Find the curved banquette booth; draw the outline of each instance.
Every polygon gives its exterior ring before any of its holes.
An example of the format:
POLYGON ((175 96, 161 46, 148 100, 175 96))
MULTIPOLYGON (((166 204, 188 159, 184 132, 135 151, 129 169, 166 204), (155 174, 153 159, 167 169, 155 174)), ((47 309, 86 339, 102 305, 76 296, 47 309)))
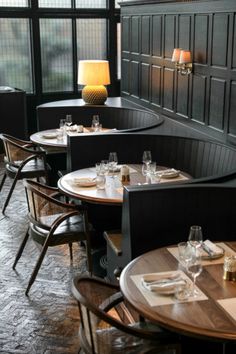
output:
POLYGON ((53 102, 41 105, 37 107, 37 119, 38 131, 57 128, 61 119, 65 118, 67 114, 72 115, 73 124, 79 124, 87 127, 91 126, 92 116, 95 115, 99 115, 100 121, 103 127, 116 130, 117 132, 136 131, 143 130, 155 127, 159 125, 163 122, 163 118, 151 111, 130 107, 123 107, 122 104, 119 106, 115 106, 116 100, 109 99, 110 105, 81 105, 81 100, 72 100, 53 102))
POLYGON ((69 137, 68 142, 67 167, 68 171, 73 171, 77 169, 93 166, 96 162, 108 158, 109 151, 117 151, 119 163, 142 163, 142 155, 144 150, 151 150, 153 161, 156 161, 158 165, 166 166, 180 170, 185 172, 192 176, 190 183, 208 182, 212 181, 216 182, 227 181, 225 180, 236 178, 236 149, 215 141, 210 141, 187 137, 172 136, 145 134, 97 134, 75 137, 69 137))
POLYGON ((157 248, 175 244, 182 241, 186 241, 188 237, 189 229, 191 225, 201 225, 203 232, 203 238, 215 241, 235 241, 236 229, 235 221, 236 215, 236 210, 234 206, 236 195, 236 188, 222 184, 213 184, 206 183, 202 184, 164 185, 155 186, 153 185, 147 185, 142 188, 131 186, 124 187, 124 198, 122 210, 122 224, 121 233, 107 232, 108 238, 107 246, 108 268, 108 277, 115 281, 114 272, 125 267, 130 261, 144 253, 157 248), (113 238, 117 239, 120 235, 119 250, 114 248, 113 238))
MULTIPOLYGON (((120 270, 133 259, 147 251, 163 246, 169 245, 187 239, 189 226, 193 224, 199 224, 203 227, 204 237, 214 240, 235 240, 236 228, 234 222, 236 216, 234 206, 236 194, 236 188, 227 186, 223 182, 236 179, 236 149, 215 141, 210 141, 187 137, 141 134, 100 134, 77 137, 69 137, 68 146, 68 169, 71 171, 92 166, 98 161, 107 158, 110 151, 117 151, 119 163, 142 163, 142 155, 144 150, 151 150, 153 160, 159 165, 171 167, 181 170, 191 175, 192 179, 178 185, 174 185, 169 183, 148 185, 128 186, 124 187, 124 197, 122 206, 119 211, 121 220, 118 227, 121 231, 114 231, 107 228, 104 234, 107 241, 108 275, 110 279, 115 280, 114 271, 118 274, 120 270), (114 237, 116 246, 112 241, 114 237), (117 239, 119 245, 117 249, 117 239)), ((107 213, 105 218, 109 218, 107 213)))

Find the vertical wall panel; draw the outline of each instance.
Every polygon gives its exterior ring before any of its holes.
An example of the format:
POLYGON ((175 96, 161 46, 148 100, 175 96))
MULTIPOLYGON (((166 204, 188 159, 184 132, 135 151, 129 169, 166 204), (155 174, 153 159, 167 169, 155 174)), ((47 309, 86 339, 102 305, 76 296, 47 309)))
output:
POLYGON ((235 68, 236 68, 236 16, 234 13, 234 19, 233 34, 233 47, 232 51, 233 49, 232 62, 232 67, 235 68))
POLYGON ((217 129, 222 130, 223 130, 224 124, 224 114, 225 92, 225 80, 223 80, 216 78, 211 78, 210 98, 209 113, 209 125, 217 129))
POLYGON ((209 21, 209 16, 207 15, 196 15, 195 19, 195 23, 194 44, 194 59, 193 57, 194 62, 200 63, 202 64, 206 64, 208 59, 207 55, 208 47, 208 41, 209 21))
POLYGON ((123 16, 122 19, 122 50, 125 51, 130 51, 130 40, 129 42, 130 36, 130 17, 126 16, 123 16))
POLYGON ((163 93, 163 107, 168 110, 173 111, 174 107, 174 69, 164 68, 164 85, 165 89, 163 93))
POLYGON ((158 106, 161 106, 161 68, 160 66, 152 65, 151 74, 151 102, 154 104, 158 106))
POLYGON ((225 66, 227 65, 227 48, 228 40, 227 36, 228 32, 228 15, 226 14, 215 14, 213 17, 213 29, 212 36, 213 34, 212 45, 212 65, 225 66))
POLYGON ((131 19, 131 51, 134 53, 139 53, 139 43, 140 45, 139 36, 139 29, 140 17, 138 16, 133 16, 131 19))
POLYGON ((231 87, 230 104, 230 108, 229 125, 229 132, 230 134, 235 136, 236 138, 236 118, 235 114, 236 110, 236 81, 232 81, 231 83, 231 87))
POLYGON ((184 49, 188 50, 190 49, 190 45, 191 27, 191 16, 181 15, 179 17, 179 47, 184 49))
POLYGON ((150 53, 150 16, 142 16, 142 20, 141 43, 141 53, 144 54, 149 55, 150 53))
POLYGON ((192 119, 193 119, 202 123, 205 122, 205 107, 206 87, 206 76, 195 75, 193 76, 192 97, 192 119))
POLYGON ((175 23, 176 21, 175 16, 171 15, 165 15, 164 22, 164 57, 169 58, 171 58, 172 57, 173 49, 175 46, 175 31, 176 33, 175 23))
POLYGON ((162 16, 158 15, 156 15, 152 17, 152 55, 155 56, 159 57, 162 56, 162 16))
POLYGON ((177 113, 182 115, 186 117, 188 116, 188 94, 189 80, 188 76, 183 76, 180 74, 178 74, 177 89, 177 113))
POLYGON ((140 85, 141 83, 140 92, 140 96, 143 100, 148 101, 149 101, 149 90, 150 72, 150 65, 145 63, 141 63, 141 76, 140 85))
POLYGON ((130 77, 129 72, 129 60, 125 59, 122 59, 121 65, 122 77, 125 77, 126 79, 127 80, 122 80, 121 84, 121 88, 122 92, 127 93, 129 93, 130 89, 129 88, 130 77))
POLYGON ((131 65, 130 85, 130 91, 131 95, 138 98, 139 96, 139 62, 135 61, 132 61, 130 65, 131 65))

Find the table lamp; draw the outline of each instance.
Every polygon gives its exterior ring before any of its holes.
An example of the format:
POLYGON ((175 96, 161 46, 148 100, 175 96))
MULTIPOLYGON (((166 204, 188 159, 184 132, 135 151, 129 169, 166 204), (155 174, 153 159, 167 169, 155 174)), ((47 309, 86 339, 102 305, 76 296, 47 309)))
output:
POLYGON ((100 104, 104 104, 108 96, 106 87, 104 85, 110 84, 110 80, 109 65, 108 61, 104 60, 79 60, 78 77, 78 84, 86 85, 85 86, 82 91, 82 97, 85 103, 93 105, 100 104))

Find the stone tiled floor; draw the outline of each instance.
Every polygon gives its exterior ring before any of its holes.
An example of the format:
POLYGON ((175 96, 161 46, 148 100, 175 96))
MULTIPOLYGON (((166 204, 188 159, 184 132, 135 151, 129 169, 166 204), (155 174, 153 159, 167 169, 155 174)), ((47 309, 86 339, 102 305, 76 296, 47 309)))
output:
MULTIPOLYGON (((45 258, 35 282, 32 287, 28 297, 24 294, 31 271, 39 252, 32 240, 29 242, 17 266, 16 271, 12 270, 12 264, 21 240, 27 227, 27 208, 24 189, 22 183, 18 182, 17 187, 6 211, 6 217, 0 211, 0 352, 5 354, 12 353, 27 354, 78 353, 78 334, 79 317, 77 305, 71 293, 71 282, 74 275, 85 272, 85 253, 76 243, 73 247, 74 258, 72 264, 70 260, 68 246, 62 246, 50 248, 45 258)), ((11 182, 8 179, 0 195, 0 209, 4 201, 11 182)), ((0 180, 2 177, 3 169, 0 163, 0 180)))

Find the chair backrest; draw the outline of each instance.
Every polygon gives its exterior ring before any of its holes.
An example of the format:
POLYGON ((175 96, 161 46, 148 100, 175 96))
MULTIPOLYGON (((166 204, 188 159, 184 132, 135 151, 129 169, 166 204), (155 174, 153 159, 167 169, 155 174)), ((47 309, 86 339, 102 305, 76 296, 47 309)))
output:
POLYGON ((108 353, 106 347, 107 343, 109 343, 109 336, 112 336, 112 328, 115 327, 125 330, 126 326, 112 316, 107 313, 106 309, 112 308, 112 304, 114 301, 114 297, 118 292, 117 286, 106 283, 100 279, 85 277, 77 277, 73 280, 72 289, 73 294, 77 300, 79 306, 81 323, 83 335, 86 338, 80 338, 91 348, 91 352, 103 354, 108 353))
POLYGON ((203 230, 203 235, 204 239, 209 239, 213 241, 232 241, 236 240, 236 210, 235 206, 236 194, 236 188, 217 184, 189 184, 187 185, 166 186, 148 185, 141 188, 137 187, 128 186, 124 188, 124 197, 122 213, 122 254, 120 266, 124 266, 134 258, 146 252, 156 248, 173 244, 187 240, 190 226, 193 225, 201 225, 203 230))
POLYGON ((142 155, 144 150, 151 150, 153 161, 156 161, 158 165, 169 166, 186 172, 194 178, 191 182, 211 181, 226 178, 226 176, 232 178, 236 178, 236 149, 230 147, 215 141, 207 141, 198 139, 174 136, 137 134, 96 134, 88 136, 69 137, 68 142, 69 151, 67 155, 68 165, 68 171, 73 171, 77 169, 84 168, 95 165, 96 162, 108 158, 109 151, 117 151, 119 163, 142 163, 142 155))
MULTIPOLYGON (((58 193, 56 188, 49 187, 40 183, 30 180, 24 180, 24 185, 26 190, 26 194, 28 203, 29 213, 29 217, 31 222, 40 227, 49 230, 53 223, 58 217, 64 213, 70 212, 70 209, 67 207, 65 210, 65 204, 52 197, 58 193)), ((71 208, 71 212, 75 209, 71 208)))
POLYGON ((6 158, 8 162, 13 163, 17 161, 22 161, 31 156, 34 152, 27 150, 27 145, 25 141, 21 140, 6 134, 1 134, 1 138, 3 142, 6 158))

